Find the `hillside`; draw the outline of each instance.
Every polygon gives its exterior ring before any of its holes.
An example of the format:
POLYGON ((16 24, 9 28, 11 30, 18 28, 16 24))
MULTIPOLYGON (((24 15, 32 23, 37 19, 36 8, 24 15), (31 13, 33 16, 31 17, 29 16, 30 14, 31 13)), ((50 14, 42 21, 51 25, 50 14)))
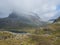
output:
POLYGON ((54 20, 54 24, 56 22, 60 22, 60 17, 58 17, 58 18, 54 20))
MULTIPOLYGON (((4 29, 4 30, 0 29, 1 31, 0 31, 0 45, 60 45, 60 24, 59 23, 52 23, 52 24, 49 24, 43 27, 38 27, 38 28, 26 28, 24 30, 18 29, 15 30, 15 29, 14 30, 13 29, 11 30, 11 29, 4 29), (5 30, 5 31, 4 30, 5 30), (9 31, 10 30, 10 31, 9 31)), ((15 17, 15 18, 17 18, 15 17)), ((10 17, 11 18, 11 17, 10 17)))
POLYGON ((46 22, 40 21, 40 20, 39 16, 34 15, 36 14, 28 15, 24 14, 20 14, 13 12, 10 14, 9 15, 9 16, 5 18, 0 18, 0 28, 18 28, 31 27, 40 26, 44 24, 46 22), (27 16, 24 16, 25 15, 27 16))
MULTIPOLYGON (((22 33, 24 34, 20 33, 13 32, 5 31, 0 31, 0 45, 60 45, 60 24, 49 24, 49 25, 45 27, 41 27, 37 29, 33 29, 27 30, 29 29, 23 30, 26 32, 28 33, 22 33)), ((21 29, 20 31, 22 31, 21 29)))
POLYGON ((0 21, 0 45, 60 45, 60 23, 57 22, 60 22, 60 17, 54 20, 54 23, 50 23, 47 25, 46 26, 46 22, 39 21, 41 20, 37 17, 39 16, 33 15, 35 16, 31 15, 25 16, 21 14, 21 15, 18 14, 13 12, 13 14, 12 12, 9 16, 5 18, 1 18, 0 21), (41 26, 42 24, 43 26, 41 26), (44 24, 45 25, 43 25, 43 24, 44 24), (28 29, 28 27, 29 27, 29 28, 28 29), (34 27, 34 28, 33 29, 33 27, 34 27), (21 28, 22 28, 22 29, 21 30, 21 28))

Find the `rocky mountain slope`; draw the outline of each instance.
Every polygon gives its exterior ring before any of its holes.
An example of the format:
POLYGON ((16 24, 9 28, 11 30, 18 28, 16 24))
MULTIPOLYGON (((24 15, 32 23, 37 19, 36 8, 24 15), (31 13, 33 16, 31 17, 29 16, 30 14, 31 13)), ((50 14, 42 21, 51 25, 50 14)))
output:
POLYGON ((40 26, 44 24, 44 22, 42 20, 41 22, 39 16, 35 15, 36 14, 29 15, 23 14, 19 14, 15 12, 11 12, 13 13, 9 14, 9 16, 5 18, 1 18, 0 21, 0 28, 14 28, 27 27, 36 26, 40 26))
POLYGON ((54 20, 54 24, 56 22, 60 22, 60 17, 58 17, 58 18, 54 20))

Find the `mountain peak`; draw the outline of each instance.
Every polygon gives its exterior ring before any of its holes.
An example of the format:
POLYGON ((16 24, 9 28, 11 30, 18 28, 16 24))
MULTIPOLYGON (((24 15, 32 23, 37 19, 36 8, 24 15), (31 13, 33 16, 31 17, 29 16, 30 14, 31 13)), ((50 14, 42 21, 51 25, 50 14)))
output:
POLYGON ((18 16, 18 14, 16 12, 12 12, 11 15, 10 13, 8 17, 11 18, 17 18, 18 16))
POLYGON ((0 19, 0 25, 2 25, 1 27, 4 28, 4 27, 8 28, 8 27, 12 28, 21 27, 25 27, 28 26, 26 27, 31 26, 42 26, 44 22, 40 21, 41 20, 38 15, 37 17, 36 14, 31 15, 27 14, 29 15, 23 14, 19 14, 15 12, 12 12, 11 15, 10 13, 8 17, 3 19, 4 20, 0 19), (3 25, 3 24, 4 24, 5 25, 3 25))

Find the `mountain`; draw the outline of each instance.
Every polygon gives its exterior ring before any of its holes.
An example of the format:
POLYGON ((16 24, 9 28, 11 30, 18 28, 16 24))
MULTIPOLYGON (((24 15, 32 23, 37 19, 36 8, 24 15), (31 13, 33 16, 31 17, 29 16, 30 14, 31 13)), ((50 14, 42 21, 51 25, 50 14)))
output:
POLYGON ((31 15, 27 14, 18 14, 14 12, 12 13, 7 17, 10 19, 14 20, 15 21, 19 21, 23 23, 29 24, 33 24, 37 25, 35 24, 39 25, 40 24, 40 20, 38 19, 40 19, 39 16, 34 15, 36 14, 29 14, 31 15))
POLYGON ((36 14, 29 15, 23 14, 19 14, 15 12, 11 12, 13 13, 9 14, 9 16, 5 18, 0 18, 0 28, 17 28, 28 27, 35 26, 39 26, 40 24, 40 26, 45 23, 42 21, 41 22, 39 16, 35 15, 36 14))
POLYGON ((51 19, 47 21, 51 22, 49 23, 53 23, 55 19, 51 19))
POLYGON ((56 18, 60 17, 60 11, 58 12, 52 17, 50 18, 54 19, 58 19, 56 18))
POLYGON ((60 17, 58 17, 58 18, 54 20, 54 24, 56 22, 60 22, 60 17))
POLYGON ((56 19, 51 19, 48 21, 54 21, 56 19))
POLYGON ((55 19, 51 19, 48 21, 55 23, 60 22, 60 17, 59 17, 55 19))

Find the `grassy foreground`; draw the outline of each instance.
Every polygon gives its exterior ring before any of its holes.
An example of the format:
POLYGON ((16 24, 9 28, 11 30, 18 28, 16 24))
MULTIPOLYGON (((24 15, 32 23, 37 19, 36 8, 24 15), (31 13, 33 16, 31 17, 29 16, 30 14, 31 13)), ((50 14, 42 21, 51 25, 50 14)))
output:
POLYGON ((60 45, 60 24, 51 24, 45 27, 41 27, 37 29, 31 29, 27 30, 29 29, 23 31, 28 32, 26 34, 22 34, 14 33, 6 31, 0 31, 0 45, 60 45))

